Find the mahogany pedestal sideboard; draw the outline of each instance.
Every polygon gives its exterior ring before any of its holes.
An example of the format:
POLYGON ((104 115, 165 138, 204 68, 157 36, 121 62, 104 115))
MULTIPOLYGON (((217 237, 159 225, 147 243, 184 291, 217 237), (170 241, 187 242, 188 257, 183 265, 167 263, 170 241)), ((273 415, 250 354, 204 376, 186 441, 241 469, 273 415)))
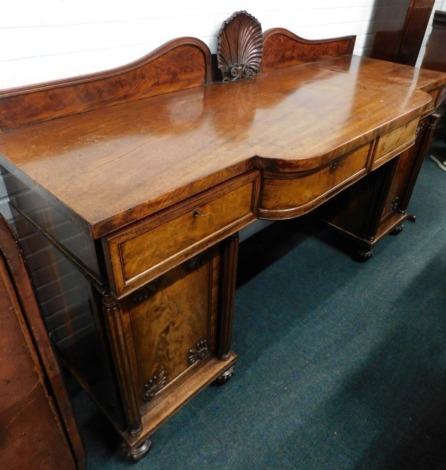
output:
POLYGON ((138 459, 150 449, 150 435, 200 390, 216 380, 223 383, 230 378, 236 357, 231 347, 231 338, 239 230, 260 219, 279 220, 307 214, 352 187, 350 207, 357 205, 355 217, 374 221, 375 232, 388 233, 405 219, 403 202, 388 207, 387 200, 406 202, 416 177, 421 155, 411 150, 415 141, 429 139, 424 123, 433 111, 446 74, 351 55, 355 37, 309 42, 280 27, 263 33, 257 20, 245 12, 238 12, 223 26, 216 62, 205 44, 194 38, 177 39, 128 66, 95 75, 0 92, 0 160, 16 228, 29 265, 50 336, 66 366, 98 404, 121 435, 130 458, 138 459), (246 37, 249 47, 237 40, 246 37))
POLYGON ((25 265, 17 244, 5 220, 0 215, 0 319, 2 327, 0 341, 0 427, 1 431, 0 448, 0 467, 6 469, 40 468, 49 470, 61 468, 68 469, 85 468, 85 454, 75 421, 69 400, 52 347, 49 341, 33 292, 25 265))

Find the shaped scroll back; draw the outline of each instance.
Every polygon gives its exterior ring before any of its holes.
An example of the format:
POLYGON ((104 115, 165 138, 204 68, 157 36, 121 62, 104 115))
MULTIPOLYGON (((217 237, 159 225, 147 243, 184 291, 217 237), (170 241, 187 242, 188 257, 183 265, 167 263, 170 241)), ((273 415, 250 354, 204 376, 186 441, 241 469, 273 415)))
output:
POLYGON ((250 77, 255 75, 259 72, 263 51, 263 38, 261 26, 258 20, 245 11, 238 11, 223 23, 219 36, 217 55, 217 64, 222 74, 223 82, 234 81, 250 77))

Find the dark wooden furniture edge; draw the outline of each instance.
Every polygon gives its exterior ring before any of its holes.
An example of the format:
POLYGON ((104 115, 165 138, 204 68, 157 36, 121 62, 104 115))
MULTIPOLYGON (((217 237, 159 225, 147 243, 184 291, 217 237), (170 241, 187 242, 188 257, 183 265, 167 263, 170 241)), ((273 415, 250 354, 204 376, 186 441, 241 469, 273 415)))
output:
MULTIPOLYGON (((439 71, 446 72, 446 50, 445 46, 446 38, 446 11, 442 11, 436 10, 434 14, 432 25, 432 31, 428 41, 422 64, 423 68, 439 71)), ((435 137, 442 140, 446 140, 446 89, 444 87, 437 100, 437 107, 434 114, 433 119, 436 119, 435 124, 435 137)))
POLYGON ((376 0, 369 30, 369 49, 366 55, 372 58, 413 66, 416 64, 434 4, 434 0, 395 0, 391 1, 385 0, 376 0))
POLYGON ((433 27, 444 28, 446 28, 446 11, 439 11, 439 10, 435 12, 433 22, 433 27))
POLYGON ((78 468, 82 469, 86 468, 86 458, 85 453, 66 388, 61 375, 59 366, 55 357, 34 293, 26 265, 18 242, 9 225, 0 213, 0 255, 4 260, 14 285, 15 293, 19 302, 25 318, 31 332, 38 356, 46 372, 50 387, 55 399, 54 402, 61 419, 65 426, 67 440, 71 448, 74 459, 77 463, 78 468))
POLYGON ((423 59, 422 66, 424 68, 439 71, 446 71, 446 55, 444 42, 446 38, 446 11, 435 11, 432 24, 432 30, 426 49, 423 59))
POLYGON ((4 131, 26 125, 56 118, 80 113, 120 103, 132 101, 206 84, 211 81, 211 54, 206 44, 197 38, 184 37, 170 41, 141 58, 124 66, 92 74, 0 91, 0 129, 4 131))
POLYGON ((403 64, 415 66, 423 41, 435 1, 436 0, 423 0, 418 2, 413 2, 409 5, 406 16, 405 25, 402 33, 400 46, 398 53, 395 57, 394 61, 403 64))

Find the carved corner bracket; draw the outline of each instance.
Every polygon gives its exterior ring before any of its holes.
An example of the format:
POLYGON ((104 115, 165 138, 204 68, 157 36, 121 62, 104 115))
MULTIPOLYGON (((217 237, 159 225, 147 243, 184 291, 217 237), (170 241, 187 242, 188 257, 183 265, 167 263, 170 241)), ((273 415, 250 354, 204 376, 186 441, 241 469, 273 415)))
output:
POLYGON ((168 379, 167 370, 162 369, 159 373, 155 375, 149 380, 144 384, 144 389, 143 402, 147 402, 151 401, 160 390, 167 384, 168 379))
POLYGON ((217 65, 221 72, 223 82, 234 81, 250 77, 255 75, 259 72, 263 51, 263 36, 260 22, 256 18, 244 11, 238 11, 232 15, 229 19, 224 22, 218 36, 217 65))
POLYGON ((209 355, 209 351, 208 344, 206 339, 202 339, 204 340, 199 341, 196 345, 189 350, 187 357, 189 364, 193 364, 203 359, 209 355))

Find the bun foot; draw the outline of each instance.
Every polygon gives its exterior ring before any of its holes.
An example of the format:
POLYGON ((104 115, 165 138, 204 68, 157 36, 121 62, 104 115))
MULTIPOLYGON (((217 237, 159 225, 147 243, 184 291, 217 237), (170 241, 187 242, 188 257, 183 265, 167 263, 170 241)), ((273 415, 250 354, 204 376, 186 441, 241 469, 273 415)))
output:
POLYGON ((152 447, 152 443, 150 438, 148 438, 141 443, 141 444, 136 447, 131 447, 125 443, 122 445, 122 449, 124 456, 127 460, 135 462, 138 461, 148 454, 152 447))
POLYGON ((353 256, 356 261, 361 262, 365 262, 372 258, 373 254, 373 250, 358 250, 353 256))
POLYGON ((227 370, 217 378, 214 382, 215 385, 223 385, 227 383, 232 377, 234 374, 234 367, 231 367, 227 370))
POLYGON ((391 235, 396 236, 402 232, 404 228, 404 226, 405 225, 401 224, 397 226, 390 232, 391 235))

